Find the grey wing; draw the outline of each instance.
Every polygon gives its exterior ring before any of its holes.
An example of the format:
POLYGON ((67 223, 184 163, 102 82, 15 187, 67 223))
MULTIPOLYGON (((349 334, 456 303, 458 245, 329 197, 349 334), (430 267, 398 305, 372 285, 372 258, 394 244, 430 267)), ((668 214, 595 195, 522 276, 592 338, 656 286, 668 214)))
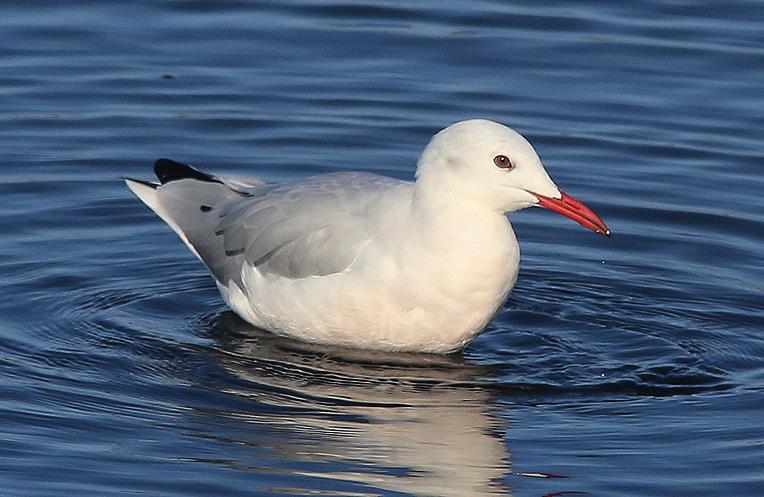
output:
POLYGON ((275 186, 260 190, 254 196, 232 203, 221 213, 216 235, 222 237, 226 257, 243 256, 247 263, 255 266, 262 272, 289 278, 303 278, 311 276, 322 276, 342 272, 351 264, 364 245, 369 242, 368 221, 364 215, 377 193, 402 182, 393 179, 364 173, 336 173, 289 184, 275 186))

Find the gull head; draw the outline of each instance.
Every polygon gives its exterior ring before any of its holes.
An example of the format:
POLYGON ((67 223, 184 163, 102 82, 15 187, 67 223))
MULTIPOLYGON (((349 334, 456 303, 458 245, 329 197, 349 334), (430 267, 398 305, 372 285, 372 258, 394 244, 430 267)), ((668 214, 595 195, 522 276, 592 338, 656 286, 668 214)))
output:
POLYGON ((561 191, 550 178, 533 146, 518 132, 497 122, 481 119, 456 122, 435 135, 422 153, 417 166, 417 188, 424 196, 447 202, 461 201, 480 204, 490 209, 504 213, 535 206, 546 208, 570 218, 587 228, 609 237, 610 232, 604 223, 593 211, 571 196, 561 191))

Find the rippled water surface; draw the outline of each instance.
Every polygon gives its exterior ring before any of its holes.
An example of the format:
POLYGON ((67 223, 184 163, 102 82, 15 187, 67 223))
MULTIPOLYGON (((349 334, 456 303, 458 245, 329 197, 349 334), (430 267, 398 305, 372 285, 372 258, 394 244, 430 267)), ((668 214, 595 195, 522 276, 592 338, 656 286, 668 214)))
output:
POLYGON ((212 495, 452 496, 637 495, 764 496, 764 258, 764 88, 764 9, 760 2, 584 2, 541 7, 540 2, 339 2, 147 1, 126 2, 5 2, 0 7, 0 282, 0 494, 9 496, 212 495), (531 138, 555 180, 602 215, 616 235, 606 240, 540 208, 511 215, 524 254, 518 285, 492 326, 461 354, 445 357, 364 353, 308 346, 253 329, 227 310, 205 270, 162 223, 126 190, 120 176, 149 177, 152 160, 166 155, 213 171, 255 174, 276 182, 329 171, 359 169, 410 179, 419 150, 439 128, 468 117, 487 117, 510 124, 531 138))

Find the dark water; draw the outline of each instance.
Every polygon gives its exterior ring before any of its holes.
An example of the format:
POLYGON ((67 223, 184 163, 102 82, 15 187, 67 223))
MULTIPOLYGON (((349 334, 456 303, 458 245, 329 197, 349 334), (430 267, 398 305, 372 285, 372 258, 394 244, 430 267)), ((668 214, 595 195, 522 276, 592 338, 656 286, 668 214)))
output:
POLYGON ((0 8, 0 282, 0 492, 3 496, 220 495, 444 496, 541 495, 764 496, 764 200, 764 9, 761 2, 585 2, 543 7, 537 2, 448 1, 427 6, 398 1, 376 3, 203 1, 79 2, 4 2, 0 8), (524 255, 518 286, 496 321, 464 353, 446 358, 358 353, 306 346, 251 329, 226 309, 204 269, 160 221, 127 192, 119 176, 149 177, 152 160, 165 155, 215 171, 259 174, 272 182, 340 169, 361 169, 409 178, 418 153, 432 133, 451 122, 472 117, 489 117, 512 125, 532 139, 557 183, 592 206, 616 233, 610 241, 540 209, 512 215, 524 255))

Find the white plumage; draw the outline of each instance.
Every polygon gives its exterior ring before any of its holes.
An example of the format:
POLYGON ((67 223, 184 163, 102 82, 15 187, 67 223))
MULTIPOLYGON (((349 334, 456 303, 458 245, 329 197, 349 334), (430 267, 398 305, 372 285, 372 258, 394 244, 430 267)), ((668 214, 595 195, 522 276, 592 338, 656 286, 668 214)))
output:
MULTIPOLYGON (((276 333, 308 341, 364 348, 447 353, 462 348, 488 324, 513 287, 518 273, 519 248, 505 213, 546 202, 563 205, 566 196, 551 182, 532 146, 512 129, 488 120, 462 121, 438 133, 424 151, 418 165, 416 183, 365 173, 333 173, 286 184, 268 185, 259 179, 211 176, 163 158, 154 167, 162 184, 127 179, 130 189, 172 227, 195 254, 207 265, 228 305, 245 320, 276 333), (497 157, 506 155, 512 167, 498 167, 497 157)), ((597 219, 596 230, 606 233, 608 229, 597 219)))

